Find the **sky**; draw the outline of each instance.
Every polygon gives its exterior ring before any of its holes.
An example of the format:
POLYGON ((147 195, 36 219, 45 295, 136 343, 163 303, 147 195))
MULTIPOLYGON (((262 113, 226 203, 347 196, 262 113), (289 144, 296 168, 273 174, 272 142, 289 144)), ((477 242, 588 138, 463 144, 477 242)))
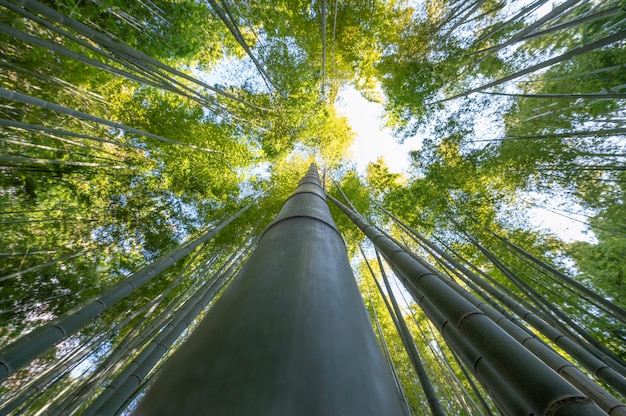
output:
POLYGON ((391 130, 384 127, 383 108, 381 104, 369 102, 351 85, 340 89, 336 104, 338 111, 346 116, 356 134, 356 138, 350 150, 353 156, 352 160, 356 163, 358 172, 364 173, 368 162, 374 162, 382 155, 390 169, 393 173, 401 173, 407 170, 410 164, 408 151, 419 149, 421 142, 418 138, 407 139, 403 144, 398 144, 391 134, 391 130))
MULTIPOLYGON (((356 135, 351 151, 359 173, 364 174, 367 164, 374 161, 383 156, 391 172, 398 173, 406 172, 411 164, 407 152, 421 148, 421 138, 415 137, 405 140, 403 144, 399 144, 392 136, 390 128, 384 128, 383 108, 381 104, 369 102, 353 87, 347 86, 340 89, 336 104, 338 111, 346 116, 356 135)), ((596 242, 595 235, 584 225, 585 217, 581 215, 572 216, 575 220, 569 219, 557 212, 564 210, 576 212, 580 210, 580 206, 573 206, 569 202, 555 198, 548 200, 540 198, 536 195, 526 194, 526 206, 520 207, 520 211, 526 211, 529 223, 536 229, 541 229, 555 234, 565 242, 581 241, 596 242)), ((491 124, 494 120, 484 120, 485 125, 491 124)))

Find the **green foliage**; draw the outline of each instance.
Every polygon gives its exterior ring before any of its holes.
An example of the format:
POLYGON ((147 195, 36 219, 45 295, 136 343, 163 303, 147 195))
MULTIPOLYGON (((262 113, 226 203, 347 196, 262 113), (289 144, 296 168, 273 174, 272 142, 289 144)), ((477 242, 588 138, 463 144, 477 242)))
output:
MULTIPOLYGON (((626 335, 618 322, 599 313, 589 303, 519 257, 484 229, 491 229, 565 272, 576 271, 578 280, 624 307, 626 298, 623 128, 624 98, 580 97, 584 94, 622 93, 626 80, 622 43, 590 51, 507 83, 494 85, 487 92, 512 96, 477 94, 452 102, 436 102, 502 78, 541 61, 619 32, 623 10, 570 28, 514 41, 537 17, 529 11, 518 15, 529 2, 483 1, 472 15, 464 15, 473 5, 458 1, 403 2, 399 1, 327 2, 326 67, 322 69, 321 2, 278 0, 270 2, 228 2, 236 24, 271 80, 269 90, 258 80, 236 72, 219 93, 178 75, 146 70, 146 63, 56 23, 68 36, 1 6, 0 23, 82 55, 80 59, 1 33, 0 82, 4 88, 163 137, 164 141, 57 112, 49 107, 0 99, 0 117, 15 124, 0 123, 0 225, 0 317, 2 346, 88 300, 147 263, 221 221, 255 198, 253 207, 217 236, 186 272, 181 263, 82 330, 76 337, 77 344, 118 325, 88 359, 97 364, 135 328, 142 329, 152 320, 138 316, 121 325, 127 314, 145 308, 157 314, 182 302, 251 237, 258 236, 277 213, 313 161, 327 177, 327 193, 342 201, 341 190, 361 214, 427 257, 376 205, 391 211, 410 226, 448 246, 528 301, 533 301, 470 244, 464 232, 469 232, 537 291, 623 358, 626 335), (369 164, 363 176, 347 167, 354 131, 333 105, 340 86, 353 84, 368 100, 383 103, 387 123, 414 145, 410 171, 398 174, 381 159, 369 164), (553 195, 556 191, 596 213, 588 222, 598 241, 564 244, 526 225, 520 195, 530 191, 553 195), (142 83, 90 63, 88 58, 144 78, 142 83), (181 272, 183 283, 167 292, 181 272)), ((200 72, 231 61, 246 66, 250 59, 206 3, 193 1, 64 1, 45 2, 56 10, 189 75, 211 80, 200 72)), ((375 309, 393 360, 415 414, 423 413, 424 399, 381 299, 361 263, 357 269, 369 313, 375 309)), ((447 349, 430 349, 440 342, 419 312, 410 325, 426 362, 454 361, 447 349)), ((61 349, 48 353, 3 387, 2 399, 65 354, 61 349)), ((353 257, 364 235, 331 204, 331 211, 353 257)), ((535 30, 543 30, 598 10, 590 1, 566 11, 535 30)), ((35 400, 28 411, 55 403, 72 381, 68 376, 35 400)), ((431 371, 448 398, 458 394, 444 380, 451 375, 433 364, 431 371)), ((458 399, 446 404, 450 415, 465 411, 458 399)), ((460 368, 453 363, 451 372, 461 378, 460 368)))
MULTIPOLYGON (((590 283, 623 308, 626 308, 626 269, 623 260, 626 250, 626 243, 624 237, 626 233, 626 207, 624 203, 624 195, 626 188, 622 180, 613 192, 605 196, 609 204, 589 220, 591 228, 597 238, 597 243, 577 242, 571 244, 568 249, 582 274, 581 278, 590 283)), ((623 179, 626 175, 622 174, 619 176, 623 179)))
POLYGON ((151 2, 133 1, 128 2, 112 0, 97 2, 76 2, 69 1, 53 2, 52 6, 75 19, 84 22, 90 22, 93 27, 118 39, 122 39, 124 43, 157 59, 166 60, 180 60, 201 65, 208 65, 223 56, 224 47, 233 48, 236 44, 227 31, 213 15, 206 4, 192 1, 151 2))

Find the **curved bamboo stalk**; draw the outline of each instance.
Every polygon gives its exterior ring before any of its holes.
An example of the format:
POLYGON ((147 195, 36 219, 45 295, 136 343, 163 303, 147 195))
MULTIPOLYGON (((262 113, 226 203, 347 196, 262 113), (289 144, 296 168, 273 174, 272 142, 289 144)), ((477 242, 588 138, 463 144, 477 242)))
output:
POLYGON ((626 132, 626 128, 613 128, 611 129, 607 129, 587 131, 583 131, 560 133, 548 133, 540 135, 528 136, 513 136, 497 139, 479 139, 473 141, 475 142, 498 142, 512 140, 534 140, 557 139, 563 139, 577 137, 611 136, 625 134, 626 132))
POLYGON ((116 63, 122 67, 133 67, 143 74, 143 77, 85 56, 62 46, 26 34, 11 28, 14 37, 46 48, 52 51, 58 52, 77 60, 100 69, 114 73, 128 79, 178 94, 214 111, 216 109, 224 111, 229 115, 234 116, 224 108, 183 84, 159 72, 152 71, 147 65, 137 65, 137 61, 128 56, 124 58, 114 54, 108 53, 106 49, 99 48, 73 35, 67 31, 11 3, 7 0, 0 0, 0 4, 19 14, 24 17, 41 24, 58 34, 65 37, 103 57, 116 63))
MULTIPOLYGON (((520 275, 524 275, 526 279, 532 280, 533 284, 543 286, 545 290, 551 294, 560 298, 567 302, 565 295, 555 289, 549 284, 544 284, 543 279, 539 279, 536 273, 548 279, 566 292, 581 300, 587 304, 597 308, 603 314, 607 314, 613 319, 621 320, 615 316, 611 311, 586 295, 577 290, 573 287, 568 285, 547 271, 520 254, 509 247, 504 247, 508 250, 523 264, 529 267, 531 271, 520 271, 520 275)), ((599 322, 603 319, 595 314, 586 314, 591 318, 599 322)))
MULTIPOLYGON (((546 14, 530 24, 507 40, 503 43, 468 53, 467 58, 485 52, 487 52, 469 65, 461 73, 457 74, 453 81, 457 81, 461 76, 477 66, 487 58, 509 45, 517 43, 521 37, 525 36, 554 18, 558 16, 571 7, 580 2, 580 0, 569 0, 554 8, 546 14)), ((547 2, 544 0, 539 0, 525 7, 514 17, 510 19, 498 28, 487 35, 482 36, 475 42, 478 44, 499 31, 506 27, 506 25, 531 12, 547 2)))
POLYGON ((504 93, 485 91, 480 91, 481 94, 512 97, 535 98, 547 98, 552 99, 557 98, 580 99, 606 100, 617 99, 626 99, 626 93, 603 92, 595 93, 589 93, 547 94, 526 94, 504 93))
MULTIPOLYGON (((593 75, 605 72, 608 72, 624 68, 626 68, 626 64, 616 64, 618 65, 613 65, 609 67, 605 67, 581 73, 578 73, 563 75, 556 77, 552 77, 546 80, 549 81, 559 81, 567 79, 578 78, 585 77, 589 75, 593 75)), ((530 82, 535 82, 534 80, 530 82)))
MULTIPOLYGON (((48 388, 50 384, 57 382, 61 375, 65 375, 70 371, 79 363, 91 354, 96 346, 104 342, 113 334, 140 314, 142 310, 138 310, 129 316, 124 320, 109 328, 104 332, 94 335, 89 341, 81 343, 80 347, 65 356, 42 374, 28 384, 17 394, 5 402, 0 409, 0 414, 5 415, 10 414, 26 401, 35 395, 44 391, 48 388)), ((60 414, 53 411, 51 414, 60 414)))
POLYGON ((152 86, 158 88, 162 88, 161 85, 139 77, 133 74, 100 61, 94 59, 69 49, 63 46, 31 35, 0 22, 0 32, 6 35, 30 44, 44 48, 52 52, 57 53, 102 70, 119 75, 127 79, 152 86))
POLYGON ((624 11, 623 7, 618 6, 599 11, 595 13, 586 15, 560 23, 543 30, 533 32, 518 39, 517 41, 523 41, 555 32, 599 19, 605 17, 612 16, 624 11))
POLYGON ((475 4, 468 6, 471 7, 469 11, 465 12, 457 22, 455 22, 453 26, 447 30, 445 34, 442 35, 442 38, 448 38, 452 33, 456 29, 466 23, 467 19, 481 7, 487 0, 480 0, 473 3, 475 4))
POLYGON ((479 43, 483 41, 492 36, 500 31, 508 25, 514 22, 525 15, 540 7, 544 5, 549 0, 536 0, 536 1, 528 5, 523 8, 515 15, 504 22, 496 29, 489 32, 483 35, 475 41, 479 43))

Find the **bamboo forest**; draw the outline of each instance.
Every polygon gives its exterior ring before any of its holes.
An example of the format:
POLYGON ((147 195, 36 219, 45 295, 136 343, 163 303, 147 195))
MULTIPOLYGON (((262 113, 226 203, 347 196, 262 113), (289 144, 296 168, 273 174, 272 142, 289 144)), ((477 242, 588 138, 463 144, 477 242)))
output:
POLYGON ((525 415, 626 415, 626 6, 620 0, 0 0, 0 415, 525 415), (401 168, 384 154, 361 163, 355 152, 375 145, 361 144, 357 117, 371 107, 380 112, 379 130, 368 132, 379 145, 386 134, 408 164, 401 168))

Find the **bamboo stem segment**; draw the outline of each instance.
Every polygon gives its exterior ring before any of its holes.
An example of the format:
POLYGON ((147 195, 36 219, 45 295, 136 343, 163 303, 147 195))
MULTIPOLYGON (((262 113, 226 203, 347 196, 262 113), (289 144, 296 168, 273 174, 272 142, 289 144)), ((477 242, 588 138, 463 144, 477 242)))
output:
POLYGON ((227 415, 244 414, 267 415, 285 414, 304 415, 404 415, 406 411, 399 398, 391 372, 378 345, 349 263, 344 242, 330 214, 316 167, 312 167, 260 239, 257 247, 227 290, 213 306, 188 340, 167 363, 162 373, 139 406, 137 415, 222 414, 227 415))

